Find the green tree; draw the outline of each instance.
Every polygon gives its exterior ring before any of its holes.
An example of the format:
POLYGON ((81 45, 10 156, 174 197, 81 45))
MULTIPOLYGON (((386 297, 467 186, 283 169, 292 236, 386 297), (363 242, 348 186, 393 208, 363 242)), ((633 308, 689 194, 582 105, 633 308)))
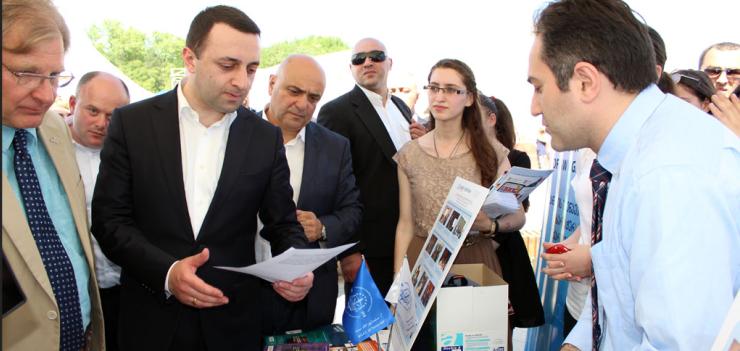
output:
MULTIPOLYGON (((149 91, 156 92, 172 88, 170 84, 170 72, 172 68, 182 68, 181 50, 184 46, 184 40, 172 34, 158 32, 154 32, 148 35, 134 28, 124 26, 119 21, 111 20, 104 20, 102 24, 94 25, 88 29, 87 33, 96 49, 130 78, 149 91)), ((317 36, 309 36, 305 38, 282 42, 263 49, 261 55, 261 67, 270 67, 278 64, 290 54, 297 54, 320 55, 349 49, 349 46, 337 37, 317 36)))
POLYGON ((283 61, 286 57, 292 54, 304 54, 316 56, 330 53, 349 49, 349 46, 340 39, 336 37, 320 36, 309 36, 304 38, 298 39, 291 41, 286 41, 278 43, 263 49, 261 55, 261 67, 270 67, 278 64, 283 61))
POLYGON ((119 21, 105 20, 102 24, 93 26, 86 32, 96 49, 134 81, 149 91, 156 92, 171 88, 170 83, 170 69, 182 67, 181 52, 185 40, 169 33, 154 32, 148 35, 134 28, 123 26, 119 21))

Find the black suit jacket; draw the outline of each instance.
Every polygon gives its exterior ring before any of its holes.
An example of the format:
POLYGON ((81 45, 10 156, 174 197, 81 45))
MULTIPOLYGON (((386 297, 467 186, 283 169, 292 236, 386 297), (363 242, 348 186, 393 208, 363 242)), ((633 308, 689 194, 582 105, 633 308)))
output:
MULTIPOLYGON (((362 222, 359 230, 363 253, 370 258, 392 258, 395 244, 395 233, 399 212, 397 166, 393 158, 397 151, 388 133, 376 111, 360 87, 356 85, 353 90, 329 102, 322 107, 318 115, 319 123, 349 139, 351 148, 354 173, 360 188, 361 200, 364 206, 362 222)), ((401 99, 391 95, 391 100, 401 111, 410 122, 412 114, 410 110, 401 99)))
POLYGON ((182 173, 177 93, 173 91, 118 109, 114 112, 101 155, 101 163, 92 204, 92 230, 105 254, 122 267, 119 342, 125 350, 167 350, 180 320, 186 315, 199 317, 202 334, 208 349, 219 350, 260 349, 262 282, 254 277, 213 268, 213 266, 247 266, 255 263, 254 246, 257 212, 265 225, 262 234, 278 253, 292 246, 305 247, 307 243, 301 227, 296 219, 281 133, 278 129, 241 107, 230 128, 221 174, 212 200, 197 238, 195 240, 188 213, 182 173), (210 260, 196 272, 206 282, 221 289, 230 300, 228 304, 220 307, 185 313, 190 307, 181 304, 173 297, 165 299, 164 288, 167 271, 175 261, 199 252, 205 247, 210 249, 210 260))
MULTIPOLYGON (((360 240, 357 234, 362 215, 362 206, 359 199, 359 191, 353 174, 349 140, 315 123, 311 122, 306 125, 304 163, 297 209, 314 212, 326 229, 327 236, 326 247, 335 247, 360 240)), ((291 306, 283 299, 277 299, 277 303, 292 315, 287 318, 277 318, 275 328, 269 332, 274 334, 293 329, 312 329, 332 322, 338 293, 338 281, 336 260, 331 260, 314 271, 314 283, 312 289, 304 300, 291 306)), ((308 245, 314 248, 320 248, 319 241, 314 241, 308 245)))
MULTIPOLYGON (((393 157, 397 151, 387 130, 371 103, 360 87, 356 85, 351 91, 329 102, 322 107, 318 115, 318 122, 350 140, 354 172, 360 188, 361 200, 364 207, 363 217, 359 232, 361 240, 359 248, 364 254, 374 280, 383 295, 388 290, 393 280, 393 256, 395 240, 395 233, 399 212, 397 167, 393 157)), ((391 95, 391 101, 395 104, 410 124, 412 113, 401 99, 391 95)))

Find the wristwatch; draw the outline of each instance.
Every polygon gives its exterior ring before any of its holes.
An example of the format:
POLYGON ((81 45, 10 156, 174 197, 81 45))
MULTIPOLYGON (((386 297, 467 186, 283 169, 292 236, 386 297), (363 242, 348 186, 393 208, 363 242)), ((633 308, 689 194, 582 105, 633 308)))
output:
POLYGON ((322 228, 320 240, 322 241, 326 241, 327 239, 326 227, 324 226, 322 226, 322 228))

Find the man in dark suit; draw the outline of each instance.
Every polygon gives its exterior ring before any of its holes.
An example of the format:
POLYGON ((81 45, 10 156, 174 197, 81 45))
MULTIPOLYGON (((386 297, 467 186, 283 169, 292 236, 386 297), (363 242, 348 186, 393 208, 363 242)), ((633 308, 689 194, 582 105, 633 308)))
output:
MULTIPOLYGON (((270 76, 268 90, 271 98, 264 110, 264 118, 281 129, 291 174, 291 185, 294 190, 293 198, 297 205, 297 216, 312 247, 334 247, 360 240, 355 235, 361 221, 362 207, 353 173, 349 140, 311 121, 312 116, 325 88, 325 75, 323 70, 313 58, 303 55, 292 55, 285 59, 275 74, 270 76)), ((314 286, 309 294, 294 310, 292 318, 281 318, 286 324, 276 327, 275 332, 294 329, 308 329, 332 323, 338 294, 336 260, 331 260, 314 271, 315 277, 314 286)), ((356 250, 339 256, 343 269, 348 270, 346 262, 360 261, 360 253, 356 250)))
MULTIPOLYGON (((270 241, 276 253, 291 247, 304 247, 308 244, 295 214, 286 160, 280 131, 240 106, 251 86, 259 61, 259 30, 255 23, 240 10, 226 6, 208 7, 194 18, 189 31, 182 57, 189 74, 174 91, 115 110, 101 155, 101 164, 92 205, 92 230, 107 257, 122 267, 119 343, 122 350, 255 350, 261 349, 262 297, 261 281, 251 276, 215 269, 214 266, 244 266, 253 264, 257 212, 265 226, 261 235, 270 241)), ((273 283, 274 291, 290 302, 301 300, 312 286, 313 273, 290 282, 273 283)))
POLYGON ((359 183, 364 212, 360 230, 361 246, 373 279, 382 293, 386 293, 393 281, 393 258, 395 235, 399 209, 398 198, 398 182, 396 166, 393 156, 404 143, 425 133, 424 127, 411 119, 412 113, 402 100, 390 94, 387 87, 387 76, 393 61, 388 57, 386 47, 379 41, 372 38, 366 38, 359 41, 354 47, 350 68, 357 85, 349 92, 324 105, 319 112, 318 119, 319 123, 344 136, 350 140, 354 172, 359 183))

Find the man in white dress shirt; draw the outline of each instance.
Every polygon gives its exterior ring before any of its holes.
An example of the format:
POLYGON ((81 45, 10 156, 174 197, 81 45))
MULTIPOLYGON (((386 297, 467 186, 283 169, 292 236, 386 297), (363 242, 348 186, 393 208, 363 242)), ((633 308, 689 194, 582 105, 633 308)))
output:
MULTIPOLYGON (((114 109, 128 104, 130 100, 128 88, 122 80, 110 74, 97 71, 91 71, 82 76, 78 84, 75 95, 69 98, 70 111, 72 115, 72 123, 70 127, 75 149, 76 159, 84 185, 88 221, 91 215, 91 202, 100 163, 100 153, 107 131, 109 122, 114 109)), ((110 261, 102 252, 94 236, 92 239, 95 257, 95 269, 99 287, 104 318, 107 350, 117 350, 116 343, 116 336, 120 289, 120 276, 121 268, 110 261)))

